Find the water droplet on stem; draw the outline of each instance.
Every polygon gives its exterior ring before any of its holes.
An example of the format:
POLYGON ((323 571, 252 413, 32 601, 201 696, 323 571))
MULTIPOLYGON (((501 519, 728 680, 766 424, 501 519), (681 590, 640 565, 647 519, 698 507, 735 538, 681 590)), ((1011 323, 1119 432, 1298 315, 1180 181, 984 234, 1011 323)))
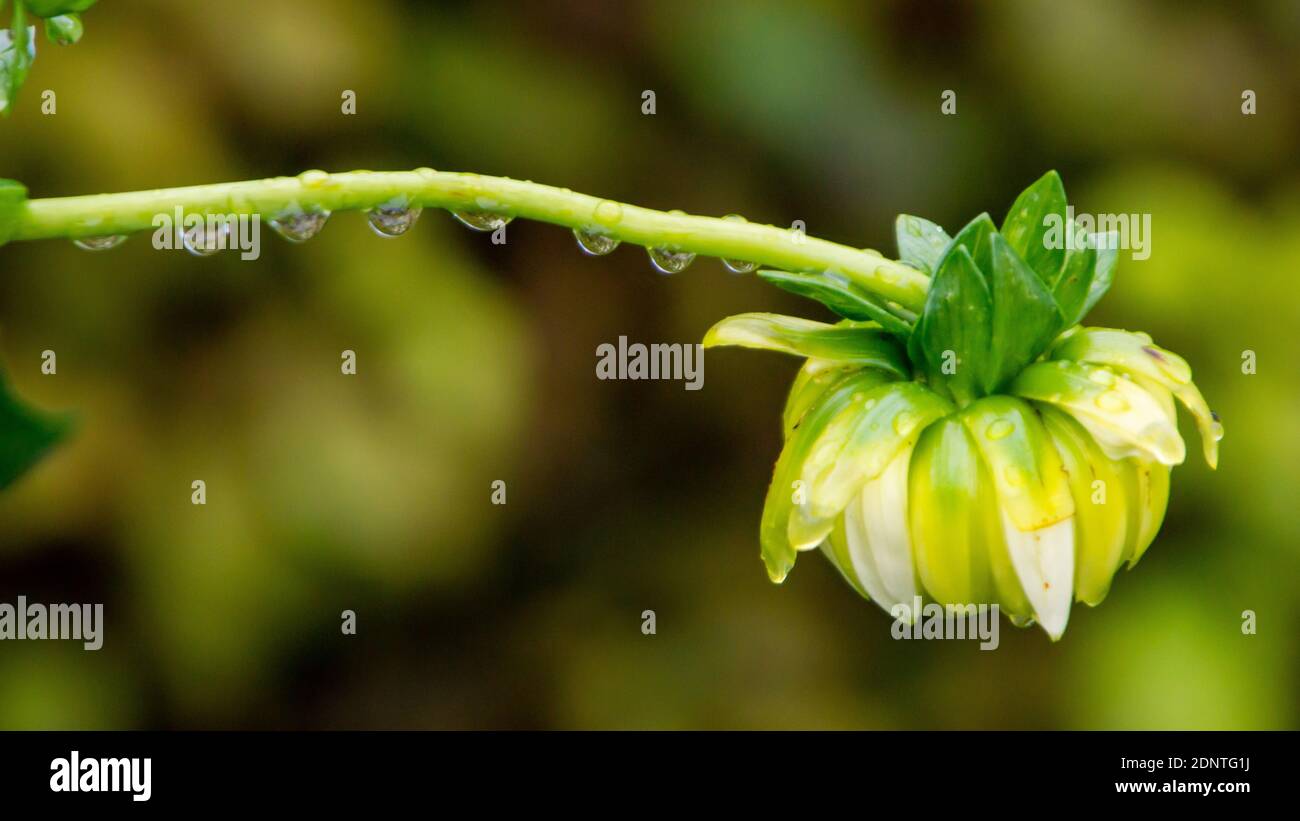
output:
POLYGON ((585 253, 592 256, 602 256, 610 253, 620 245, 620 240, 594 229, 574 229, 574 236, 581 250, 585 253))
POLYGON ((117 247, 127 240, 127 235, 106 235, 104 236, 86 237, 74 239, 73 244, 77 247, 89 251, 100 251, 109 250, 117 247))
POLYGON ((378 206, 367 211, 367 219, 370 226, 376 234, 386 237, 397 237, 407 232, 417 221, 423 209, 419 206, 406 206, 378 206))
POLYGON ((665 248, 648 248, 647 252, 654 268, 658 271, 665 274, 674 274, 683 271, 694 261, 696 254, 684 251, 676 251, 665 248))
POLYGON ((282 215, 270 220, 269 224, 275 232, 288 241, 296 243, 304 242, 318 234, 330 217, 330 211, 323 211, 303 212, 299 211, 282 215))

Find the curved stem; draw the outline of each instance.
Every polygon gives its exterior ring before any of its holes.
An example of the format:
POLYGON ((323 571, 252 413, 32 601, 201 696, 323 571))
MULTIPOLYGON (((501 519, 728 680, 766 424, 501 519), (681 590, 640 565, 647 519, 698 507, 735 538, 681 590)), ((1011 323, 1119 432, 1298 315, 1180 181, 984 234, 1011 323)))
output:
POLYGON ((155 217, 181 209, 186 214, 261 215, 269 218, 299 209, 336 211, 405 204, 511 215, 600 233, 631 243, 757 263, 762 266, 800 272, 837 271, 876 294, 915 312, 922 308, 929 280, 923 273, 870 250, 861 250, 803 235, 797 231, 741 221, 657 211, 548 186, 505 178, 422 169, 406 172, 353 172, 333 174, 311 170, 298 176, 147 191, 29 200, 20 214, 12 240, 70 238, 129 233, 159 227, 155 217))

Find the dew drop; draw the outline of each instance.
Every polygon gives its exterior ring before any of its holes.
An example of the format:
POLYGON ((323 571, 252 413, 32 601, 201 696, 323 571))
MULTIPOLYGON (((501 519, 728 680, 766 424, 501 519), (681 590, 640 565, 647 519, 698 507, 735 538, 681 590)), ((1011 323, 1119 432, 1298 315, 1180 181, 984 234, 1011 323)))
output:
POLYGON ((997 419, 990 423, 985 431, 985 435, 992 440, 997 440, 1005 438, 1013 432, 1015 428, 1013 423, 1005 419, 997 419))
POLYGON ((109 250, 117 247, 127 240, 127 235, 104 235, 106 236, 84 237, 73 240, 73 244, 77 247, 89 251, 100 251, 109 250))
POLYGON ((1119 413, 1129 410, 1130 404, 1126 398, 1116 390, 1110 390, 1099 395, 1095 400, 1095 404, 1103 410, 1110 412, 1119 413))
POLYGON ((191 254, 198 257, 206 257, 211 256, 228 247, 229 224, 224 221, 217 221, 207 220, 204 224, 195 226, 182 234, 184 248, 191 254))
POLYGON ((407 232, 415 224, 423 209, 419 206, 410 207, 406 206, 378 206, 367 211, 367 218, 370 226, 376 234, 386 237, 397 237, 407 232))
MULTIPOLYGON (((732 273, 739 274, 749 273, 753 271, 757 268, 757 263, 748 261, 722 258, 722 263, 726 269, 732 273)), ((728 214, 722 218, 722 220, 740 223, 748 223, 747 219, 741 215, 737 214, 728 214)))
POLYGON ((620 245, 620 240, 596 230, 588 229, 574 229, 574 236, 581 250, 585 253, 592 256, 601 256, 609 254, 620 245))
POLYGON ((504 226, 510 222, 512 217, 487 211, 451 211, 457 220, 466 226, 474 230, 484 232, 494 231, 504 226))
POLYGON ((1221 441, 1224 437, 1224 427, 1217 413, 1212 411, 1211 414, 1212 419, 1210 427, 1210 432, 1214 441, 1221 441))
POLYGON ((1026 483, 1026 478, 1024 472, 1020 469, 1014 466, 1009 465, 1004 469, 1003 474, 1004 480, 1009 487, 1016 488, 1022 488, 1026 483))
POLYGON ((1108 387, 1115 384, 1116 378, 1112 372, 1103 368, 1095 368, 1089 372, 1088 379, 1094 383, 1108 387))
POLYGON ((617 225, 621 221, 623 214, 623 207, 618 203, 611 200, 603 200, 596 207, 593 214, 595 220, 602 225, 610 227, 617 225))
POLYGON ((296 243, 302 243, 314 237, 323 228, 330 216, 330 211, 299 212, 283 214, 271 220, 269 224, 275 232, 288 241, 296 243))
POLYGON ((878 401, 876 398, 868 398, 863 405, 862 411, 870 411, 877 405, 878 401))
POLYGON ((693 252, 677 251, 665 248, 649 248, 647 251, 653 266, 658 271, 665 274, 674 274, 683 271, 693 262, 696 256, 693 252))
POLYGON ((330 176, 327 172, 320 170, 313 169, 301 173, 298 177, 299 181, 305 186, 309 188, 319 188, 324 186, 329 182, 330 176))
POLYGON ((899 436, 906 437, 913 431, 917 423, 917 419, 916 415, 908 411, 902 411, 895 416, 892 423, 895 433, 899 436))

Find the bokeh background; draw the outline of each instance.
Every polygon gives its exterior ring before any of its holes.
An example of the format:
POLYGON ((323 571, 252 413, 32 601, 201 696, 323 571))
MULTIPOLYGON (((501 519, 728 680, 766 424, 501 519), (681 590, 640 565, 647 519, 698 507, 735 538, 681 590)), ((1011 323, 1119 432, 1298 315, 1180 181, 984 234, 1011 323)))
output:
POLYGON ((145 236, 98 255, 58 242, 11 244, 0 251, 0 358, 19 392, 40 406, 77 412, 80 432, 0 499, 0 600, 104 602, 105 648, 90 654, 73 641, 0 643, 0 728, 1293 728, 1300 724, 1300 517, 1297 512, 1300 291, 1300 6, 1283 0, 1237 3, 627 2, 435 3, 336 0, 106 0, 85 15, 85 40, 62 50, 44 42, 14 116, 0 123, 0 172, 46 197, 328 170, 438 168, 517 176, 655 207, 807 225, 810 234, 893 253, 892 217, 903 210, 956 228, 984 209, 999 219, 1020 188, 1056 167, 1080 212, 1151 212, 1152 258, 1121 261, 1116 284, 1091 322, 1146 331, 1185 358, 1228 429, 1217 474, 1203 466, 1189 419, 1181 418, 1192 458, 1177 470, 1165 529, 1136 571, 1122 574, 1100 609, 1077 606, 1062 642, 1004 624, 997 653, 968 642, 894 642, 887 615, 860 600, 819 555, 805 555, 784 586, 770 585, 758 557, 757 526, 795 359, 744 351, 710 352, 701 392, 670 382, 599 382, 594 351, 603 341, 694 342, 723 315, 765 309, 821 318, 824 310, 703 259, 673 278, 653 274, 640 248, 584 258, 565 229, 516 221, 501 247, 432 210, 401 240, 376 238, 357 214, 337 214, 316 240, 294 247, 267 232, 258 262, 153 251, 145 236), (340 376, 341 350, 357 351, 359 375, 340 376), (58 376, 40 375, 42 350, 58 352, 58 376), (342 610, 357 611, 358 636, 340 635, 342 610), (208 483, 208 505, 190 505, 194 478, 208 483), (940 115, 942 90, 957 91, 957 115, 940 115), (340 114, 342 90, 357 92, 357 115, 340 114), (42 90, 57 92, 57 115, 41 115, 42 90), (1257 612, 1258 635, 1242 635, 1241 612, 1257 612), (507 505, 490 504, 493 480, 507 482, 507 505), (657 611, 657 635, 641 634, 644 609, 657 611), (1241 114, 1243 90, 1257 93, 1258 114, 1241 114), (1245 349, 1257 352, 1258 374, 1240 372, 1245 349), (640 112, 645 89, 657 92, 655 115, 640 112))

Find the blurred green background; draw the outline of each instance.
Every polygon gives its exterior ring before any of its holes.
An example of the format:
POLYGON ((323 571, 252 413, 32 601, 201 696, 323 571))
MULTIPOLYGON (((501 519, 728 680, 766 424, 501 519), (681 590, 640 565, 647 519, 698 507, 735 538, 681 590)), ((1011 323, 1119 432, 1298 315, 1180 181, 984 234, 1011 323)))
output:
POLYGON ((770 585, 758 557, 757 526, 795 359, 737 350, 709 353, 703 391, 673 383, 597 381, 594 350, 604 341, 695 342, 721 316, 756 309, 825 318, 823 310, 703 258, 681 276, 656 276, 637 247, 588 259, 562 228, 516 221, 502 247, 430 210, 404 239, 376 238, 357 214, 336 214, 319 238, 295 247, 266 232, 257 262, 152 251, 146 236, 99 255, 58 242, 12 244, 0 251, 0 358, 21 394, 45 408, 76 410, 80 433, 0 499, 0 599, 105 603, 105 648, 92 654, 73 642, 0 643, 0 727, 73 728, 717 728, 1294 728, 1300 725, 1300 517, 1297 512, 1300 291, 1300 8, 1294 3, 1000 3, 544 2, 521 4, 250 0, 105 0, 86 15, 86 38, 71 49, 42 44, 16 112, 0 125, 0 173, 47 197, 327 170, 434 168, 516 176, 642 204, 784 224, 803 219, 810 234, 893 253, 893 215, 919 213, 953 230, 984 209, 1000 218, 1018 190, 1057 167, 1079 212, 1151 212, 1152 257, 1139 263, 1122 254, 1117 283, 1090 323, 1143 330, 1187 358, 1227 429, 1219 472, 1204 467, 1189 419, 1180 419, 1192 459, 1175 471, 1168 518, 1152 550, 1095 611, 1078 605, 1062 642, 1004 623, 997 653, 968 642, 894 642, 888 615, 859 599, 821 556, 805 555, 784 586, 770 585), (358 376, 339 375, 341 350, 358 352, 358 376), (341 610, 357 611, 358 636, 340 635, 341 610), (40 375, 42 350, 58 352, 58 376, 40 375), (190 482, 207 481, 208 505, 190 505, 190 482), (957 115, 940 116, 942 90, 957 91, 957 115), (657 636, 640 633, 642 610, 657 611, 657 636), (507 505, 489 503, 494 479, 508 482, 507 505), (342 90, 357 92, 357 115, 340 114, 342 90), (42 90, 57 92, 57 115, 41 115, 42 90), (1258 114, 1242 116, 1242 90, 1257 92, 1258 114), (1258 635, 1241 634, 1244 609, 1258 613, 1258 635), (1257 352, 1258 374, 1240 372, 1245 349, 1257 352), (657 114, 640 112, 645 89, 656 91, 657 114))

